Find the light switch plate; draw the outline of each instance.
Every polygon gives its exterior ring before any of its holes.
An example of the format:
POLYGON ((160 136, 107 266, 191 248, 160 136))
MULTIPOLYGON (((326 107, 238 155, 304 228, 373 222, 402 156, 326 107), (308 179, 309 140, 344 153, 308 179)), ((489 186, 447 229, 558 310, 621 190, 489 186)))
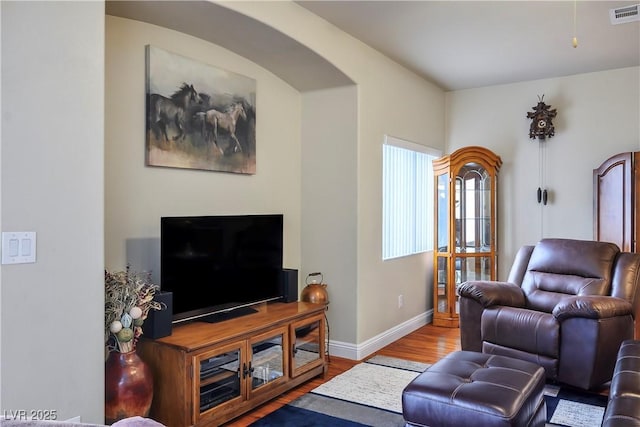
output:
POLYGON ((36 232, 2 232, 2 264, 35 263, 36 261, 36 232))

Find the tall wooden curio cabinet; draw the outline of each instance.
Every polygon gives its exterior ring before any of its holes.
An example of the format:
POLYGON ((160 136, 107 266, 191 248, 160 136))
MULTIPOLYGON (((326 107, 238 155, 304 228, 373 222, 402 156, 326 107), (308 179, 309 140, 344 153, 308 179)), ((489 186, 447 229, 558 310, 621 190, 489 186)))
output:
POLYGON ((434 309, 433 322, 434 326, 459 327, 459 309, 457 287, 462 283, 469 280, 497 280, 497 178, 502 161, 500 157, 484 147, 471 146, 459 149, 449 155, 433 161, 434 177, 435 217, 434 278, 434 309))

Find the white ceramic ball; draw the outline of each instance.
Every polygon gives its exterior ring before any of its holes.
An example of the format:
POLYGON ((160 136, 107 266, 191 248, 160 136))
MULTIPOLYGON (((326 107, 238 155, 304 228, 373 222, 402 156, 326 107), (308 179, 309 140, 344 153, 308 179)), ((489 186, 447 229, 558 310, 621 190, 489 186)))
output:
POLYGON ((118 320, 114 320, 110 325, 110 331, 115 334, 116 333, 118 333, 123 327, 122 323, 118 320))
POLYGON ((142 309, 139 307, 135 306, 130 309, 129 314, 134 320, 140 318, 142 315, 142 309))

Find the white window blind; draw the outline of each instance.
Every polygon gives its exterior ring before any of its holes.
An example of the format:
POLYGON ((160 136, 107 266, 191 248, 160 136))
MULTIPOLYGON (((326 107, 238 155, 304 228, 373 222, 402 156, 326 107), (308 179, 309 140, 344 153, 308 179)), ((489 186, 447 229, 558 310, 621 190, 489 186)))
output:
POLYGON ((384 260, 405 256, 433 249, 433 177, 432 160, 441 156, 439 151, 417 144, 387 136, 383 145, 383 223, 382 256, 384 260))

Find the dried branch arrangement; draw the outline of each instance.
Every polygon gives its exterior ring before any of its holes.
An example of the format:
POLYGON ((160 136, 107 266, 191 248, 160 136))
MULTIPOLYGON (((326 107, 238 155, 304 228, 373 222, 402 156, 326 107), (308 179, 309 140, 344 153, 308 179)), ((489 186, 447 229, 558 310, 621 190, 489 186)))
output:
POLYGON ((162 304, 153 299, 155 293, 159 291, 159 286, 152 283, 150 273, 131 272, 129 265, 125 271, 111 272, 105 270, 105 345, 108 351, 117 351, 123 353, 134 351, 138 340, 143 333, 142 326, 150 310, 159 310, 165 308, 162 304))

